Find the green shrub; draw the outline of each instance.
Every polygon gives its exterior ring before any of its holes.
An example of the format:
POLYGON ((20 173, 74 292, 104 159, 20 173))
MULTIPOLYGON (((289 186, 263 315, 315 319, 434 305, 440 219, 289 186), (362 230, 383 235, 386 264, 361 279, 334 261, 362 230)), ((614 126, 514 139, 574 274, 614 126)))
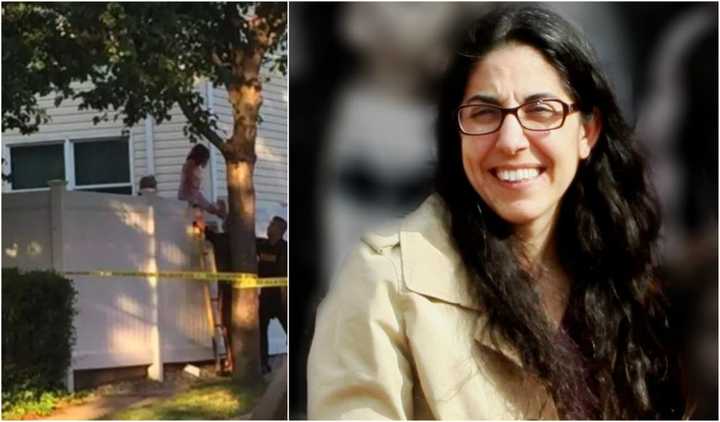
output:
POLYGON ((61 391, 47 391, 43 392, 35 389, 27 390, 13 390, 13 392, 7 393, 3 391, 3 404, 2 415, 3 419, 18 419, 28 415, 33 415, 42 416, 50 414, 60 400, 68 394, 61 391))
POLYGON ((23 403, 30 407, 39 406, 39 410, 45 409, 64 388, 63 382, 71 359, 71 352, 75 339, 73 319, 76 314, 75 305, 77 293, 70 280, 54 272, 48 271, 38 271, 22 272, 14 268, 2 268, 2 385, 3 413, 15 406, 23 403))

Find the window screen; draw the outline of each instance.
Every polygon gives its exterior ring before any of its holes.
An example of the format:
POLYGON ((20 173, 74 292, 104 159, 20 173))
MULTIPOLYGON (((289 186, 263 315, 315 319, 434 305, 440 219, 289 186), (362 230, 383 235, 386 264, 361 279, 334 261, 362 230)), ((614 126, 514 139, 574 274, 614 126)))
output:
POLYGON ((128 139, 113 139, 115 140, 84 142, 74 142, 75 186, 117 183, 130 183, 130 171, 128 155, 128 139))
POLYGON ((43 188, 48 187, 47 181, 55 179, 65 179, 64 155, 64 146, 61 144, 54 144, 50 145, 26 146, 11 147, 10 151, 11 161, 11 173, 13 189, 20 189, 43 188))

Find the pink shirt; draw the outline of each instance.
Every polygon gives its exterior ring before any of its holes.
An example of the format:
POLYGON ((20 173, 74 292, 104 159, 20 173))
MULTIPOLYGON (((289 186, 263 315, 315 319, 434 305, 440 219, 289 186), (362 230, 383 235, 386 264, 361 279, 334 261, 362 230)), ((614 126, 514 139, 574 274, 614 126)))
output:
POLYGON ((195 205, 207 211, 215 207, 205 198, 201 191, 202 177, 202 167, 198 166, 193 160, 186 160, 181 173, 181 180, 178 192, 178 199, 188 201, 191 205, 195 205))

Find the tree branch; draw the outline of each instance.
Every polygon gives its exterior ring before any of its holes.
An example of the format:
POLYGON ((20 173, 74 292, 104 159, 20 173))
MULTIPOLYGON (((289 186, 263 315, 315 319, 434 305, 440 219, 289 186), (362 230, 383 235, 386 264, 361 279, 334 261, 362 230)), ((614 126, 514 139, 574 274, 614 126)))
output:
POLYGON ((212 62, 217 67, 219 75, 220 75, 226 88, 229 88, 232 82, 232 73, 229 68, 230 66, 229 64, 222 61, 214 50, 211 55, 212 62))
POLYGON ((214 131, 207 125, 203 124, 193 112, 193 111, 189 104, 183 99, 179 99, 178 103, 183 113, 193 127, 199 131, 204 137, 222 152, 224 148, 225 141, 214 131))

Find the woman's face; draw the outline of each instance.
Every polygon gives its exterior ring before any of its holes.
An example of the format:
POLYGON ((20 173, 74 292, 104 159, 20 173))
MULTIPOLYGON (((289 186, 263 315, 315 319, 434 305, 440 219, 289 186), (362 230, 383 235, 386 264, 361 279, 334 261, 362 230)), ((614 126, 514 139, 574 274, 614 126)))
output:
MULTIPOLYGON (((485 135, 466 135, 461 133, 463 167, 470 183, 488 205, 505 220, 517 227, 540 223, 544 226, 553 223, 561 199, 574 177, 581 159, 587 158, 600 130, 597 118, 584 120, 579 112, 568 114, 562 127, 548 131, 536 132, 525 130, 513 115, 507 115, 498 131, 485 135)), ((490 104, 506 108, 514 107, 526 103, 530 97, 562 100, 569 105, 574 101, 566 91, 559 73, 545 59, 538 50, 523 44, 511 43, 492 50, 476 64, 469 76, 462 104, 490 104)))

